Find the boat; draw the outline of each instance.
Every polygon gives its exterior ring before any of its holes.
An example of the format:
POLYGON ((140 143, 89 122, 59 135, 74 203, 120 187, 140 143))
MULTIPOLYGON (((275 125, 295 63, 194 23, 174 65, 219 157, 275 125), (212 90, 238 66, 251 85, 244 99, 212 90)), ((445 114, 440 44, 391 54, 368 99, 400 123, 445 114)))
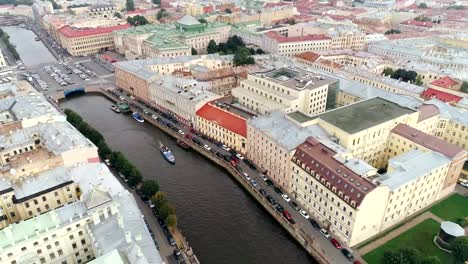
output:
POLYGON ((118 102, 117 105, 121 113, 126 113, 130 112, 130 108, 128 104, 123 102, 118 102))
POLYGON ((40 41, 41 39, 39 37, 35 37, 35 41, 40 41))
POLYGON ((133 118, 137 121, 141 123, 145 122, 144 121, 144 118, 137 112, 133 112, 132 115, 133 118))
POLYGON ((121 113, 120 109, 115 105, 111 105, 110 109, 117 113, 121 113))
POLYGON ((191 148, 188 144, 181 140, 177 140, 177 142, 178 146, 185 150, 189 150, 191 148))
POLYGON ((174 156, 168 147, 160 143, 160 150, 163 156, 166 160, 167 161, 172 164, 175 164, 175 158, 174 156))

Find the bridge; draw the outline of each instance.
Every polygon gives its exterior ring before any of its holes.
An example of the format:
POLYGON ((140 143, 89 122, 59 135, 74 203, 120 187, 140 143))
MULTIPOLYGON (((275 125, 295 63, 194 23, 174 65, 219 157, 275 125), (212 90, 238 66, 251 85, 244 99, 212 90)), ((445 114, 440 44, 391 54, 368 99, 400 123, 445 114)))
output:
POLYGON ((16 26, 21 24, 26 23, 30 20, 29 19, 28 17, 20 16, 4 15, 0 15, 0 26, 16 26))
POLYGON ((84 87, 78 87, 64 90, 56 93, 50 96, 49 98, 53 101, 58 104, 61 101, 74 95, 77 95, 91 93, 99 94, 107 96, 109 96, 110 95, 104 91, 108 89, 113 89, 113 87, 88 86, 84 87))

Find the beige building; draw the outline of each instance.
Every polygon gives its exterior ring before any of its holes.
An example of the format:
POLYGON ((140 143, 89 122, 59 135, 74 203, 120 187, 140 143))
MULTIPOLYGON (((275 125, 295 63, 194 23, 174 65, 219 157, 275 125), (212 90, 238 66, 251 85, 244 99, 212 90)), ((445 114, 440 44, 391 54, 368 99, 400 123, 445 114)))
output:
POLYGON ((313 115, 321 113, 325 111, 329 87, 335 84, 336 80, 319 75, 297 68, 281 68, 273 70, 266 70, 259 72, 248 74, 247 79, 241 81, 239 87, 232 90, 232 95, 238 100, 240 104, 258 113, 262 114, 269 113, 275 110, 281 110, 287 113, 291 112, 300 111, 308 115, 313 115))
POLYGON ((223 101, 216 101, 205 104, 204 106, 197 110, 196 115, 197 120, 196 127, 202 133, 212 138, 241 153, 246 153, 247 145, 247 119, 253 116, 252 115, 235 107, 235 106, 223 101))

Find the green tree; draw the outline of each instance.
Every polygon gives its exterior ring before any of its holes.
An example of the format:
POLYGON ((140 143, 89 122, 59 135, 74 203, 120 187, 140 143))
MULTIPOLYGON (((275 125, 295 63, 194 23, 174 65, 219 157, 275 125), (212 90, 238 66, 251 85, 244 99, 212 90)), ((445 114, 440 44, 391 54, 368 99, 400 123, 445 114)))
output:
POLYGON ((393 75, 394 71, 392 68, 386 68, 383 70, 383 74, 386 76, 390 76, 393 75))
POLYGON ((192 47, 191 50, 191 54, 193 55, 197 55, 198 53, 196 49, 192 47))
POLYGON ((106 140, 101 140, 96 145, 98 148, 98 152, 100 156, 104 158, 108 158, 111 153, 112 153, 111 149, 110 149, 105 141, 106 140))
POLYGON ((164 203, 158 210, 158 214, 162 219, 166 219, 169 215, 174 214, 175 216, 175 209, 171 204, 167 203, 164 203))
POLYGON ((163 18, 167 16, 168 16, 168 14, 166 10, 164 9, 160 9, 157 14, 156 17, 159 22, 162 18, 163 18))
POLYGON ((428 8, 427 4, 423 2, 419 4, 418 7, 424 9, 428 8))
POLYGON ((419 264, 442 264, 442 262, 438 257, 434 256, 428 256, 430 257, 426 257, 422 259, 421 260, 419 264))
POLYGON ((152 180, 144 180, 141 185, 141 190, 143 195, 147 197, 151 197, 156 194, 159 190, 159 185, 156 181, 152 180))
POLYGON ((209 41, 207 48, 207 53, 209 54, 213 54, 217 52, 218 52, 218 46, 214 40, 213 39, 209 41))
POLYGON ((384 33, 385 35, 396 34, 400 34, 401 32, 400 30, 396 29, 391 29, 389 30, 384 33))
POLYGON ((461 86, 460 89, 462 91, 466 93, 468 93, 468 83, 467 81, 463 81, 461 86))
POLYGON ((232 12, 232 10, 230 8, 226 8, 225 11, 225 13, 231 14, 232 12))
POLYGON ((168 227, 173 229, 174 228, 177 226, 177 218, 175 214, 171 214, 165 218, 165 222, 168 227))
POLYGON ((249 64, 255 64, 255 59, 251 56, 250 52, 247 48, 243 47, 242 47, 235 53, 233 61, 235 66, 239 66, 249 64))
POLYGON ((419 259, 420 259, 418 251, 412 248, 399 248, 401 249, 397 249, 384 252, 383 258, 382 260, 382 264, 419 264, 419 259))
POLYGON ((286 22, 287 24, 292 25, 296 24, 296 23, 295 19, 288 19, 286 22))
POLYGON ((260 48, 259 47, 256 51, 257 54, 261 54, 259 55, 266 53, 260 48))
POLYGON ((168 203, 168 200, 166 194, 160 191, 159 191, 155 193, 151 198, 152 203, 155 205, 156 210, 157 210, 163 206, 164 204, 168 203))
POLYGON ((119 12, 115 12, 114 15, 114 17, 121 19, 122 17, 121 13, 119 12))
POLYGON ((139 15, 134 15, 136 16, 128 17, 127 18, 127 22, 132 25, 134 26, 138 26, 145 25, 149 23, 147 19, 143 16, 139 15))
POLYGON ((129 11, 134 11, 135 9, 135 5, 133 0, 126 0, 126 10, 129 11))
POLYGON ((422 77, 421 75, 417 75, 415 82, 416 85, 421 86, 423 85, 422 77))
POLYGON ((159 6, 161 5, 161 0, 152 0, 153 4, 155 4, 159 6))
POLYGON ((117 152, 112 152, 109 158, 111 166, 116 170, 120 172, 123 168, 127 162, 127 161, 124 155, 119 151, 115 151, 117 152))
POLYGON ((207 20, 204 18, 199 18, 198 21, 203 24, 207 23, 207 20))
POLYGON ((466 236, 461 236, 463 237, 458 237, 452 242, 451 247, 453 256, 461 263, 462 263, 467 260, 468 260, 468 237, 466 236))

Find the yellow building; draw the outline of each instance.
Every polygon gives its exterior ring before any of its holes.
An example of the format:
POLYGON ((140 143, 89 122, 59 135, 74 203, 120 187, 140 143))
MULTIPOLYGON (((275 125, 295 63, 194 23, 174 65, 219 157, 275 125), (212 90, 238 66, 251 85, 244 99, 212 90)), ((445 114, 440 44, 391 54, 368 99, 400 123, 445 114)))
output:
POLYGON ((208 136, 242 153, 246 153, 247 135, 247 121, 246 119, 247 113, 239 109, 234 112, 233 106, 225 103, 215 103, 211 102, 206 104, 196 112, 197 118, 196 126, 199 131, 208 136), (244 117, 240 116, 241 112, 244 117))

